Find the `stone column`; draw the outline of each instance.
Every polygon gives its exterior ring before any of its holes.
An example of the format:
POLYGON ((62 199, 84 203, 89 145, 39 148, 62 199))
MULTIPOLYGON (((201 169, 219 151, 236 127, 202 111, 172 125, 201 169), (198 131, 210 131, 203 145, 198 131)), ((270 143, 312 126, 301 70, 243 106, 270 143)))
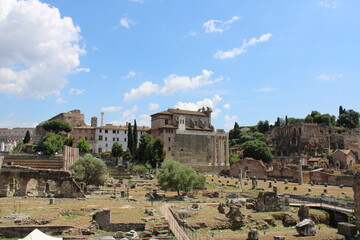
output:
POLYGON ((224 166, 224 146, 223 137, 221 136, 219 137, 220 141, 219 143, 220 145, 220 165, 223 166, 224 166))
POLYGON ((229 166, 230 165, 229 160, 229 139, 226 137, 225 136, 226 146, 225 152, 226 150, 225 155, 226 153, 226 160, 225 158, 226 162, 226 166, 229 166))
POLYGON ((299 165, 298 180, 298 184, 301 185, 303 184, 303 175, 302 168, 303 162, 303 158, 300 158, 299 165))
POLYGON ((214 159, 213 163, 214 161, 214 166, 215 166, 219 165, 217 164, 218 158, 217 154, 218 156, 217 149, 217 138, 215 134, 214 139, 214 159))

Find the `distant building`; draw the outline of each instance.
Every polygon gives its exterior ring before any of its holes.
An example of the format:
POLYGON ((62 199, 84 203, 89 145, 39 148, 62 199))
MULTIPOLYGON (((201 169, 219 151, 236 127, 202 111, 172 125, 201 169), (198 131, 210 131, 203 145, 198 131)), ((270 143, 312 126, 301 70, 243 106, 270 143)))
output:
MULTIPOLYGON (((105 152, 107 151, 111 151, 112 147, 115 142, 117 142, 122 145, 124 151, 128 150, 127 149, 128 139, 128 127, 126 126, 120 126, 109 124, 104 125, 106 126, 101 126, 96 128, 95 134, 95 138, 97 141, 97 153, 105 152)), ((149 127, 142 126, 138 126, 137 129, 138 135, 138 139, 137 146, 139 145, 140 141, 141 135, 150 131, 149 127)))
POLYGON ((29 131, 31 139, 35 136, 35 128, 8 128, 0 128, 0 151, 7 152, 8 152, 12 151, 13 147, 15 147, 17 143, 22 142, 25 136, 27 131, 29 131))
POLYGON ((341 169, 347 169, 351 167, 353 165, 357 163, 356 161, 356 157, 355 153, 351 150, 337 149, 332 155, 332 159, 335 166, 341 169))
POLYGON ((166 157, 171 158, 192 166, 197 170, 206 172, 217 171, 221 169, 219 166, 223 166, 223 169, 228 169, 229 163, 229 150, 228 133, 222 130, 215 130, 211 123, 211 118, 212 108, 203 108, 196 111, 191 111, 171 108, 166 111, 159 112, 151 115, 151 134, 154 138, 161 137, 164 142, 164 147, 167 153, 166 157))

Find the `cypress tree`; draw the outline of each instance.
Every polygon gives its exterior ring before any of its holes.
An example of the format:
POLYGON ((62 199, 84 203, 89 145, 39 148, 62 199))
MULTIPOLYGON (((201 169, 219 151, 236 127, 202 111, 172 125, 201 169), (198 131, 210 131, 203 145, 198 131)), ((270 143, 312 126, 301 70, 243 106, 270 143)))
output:
POLYGON ((132 156, 134 156, 134 141, 133 136, 134 138, 133 133, 131 123, 128 123, 128 140, 127 147, 129 150, 132 156))
POLYGON ((30 135, 30 131, 29 133, 28 129, 23 140, 23 142, 24 144, 29 143, 31 139, 30 135))
POLYGON ((133 141, 134 145, 133 147, 134 155, 132 156, 136 156, 137 150, 138 135, 137 130, 137 125, 136 120, 134 120, 133 135, 133 141))

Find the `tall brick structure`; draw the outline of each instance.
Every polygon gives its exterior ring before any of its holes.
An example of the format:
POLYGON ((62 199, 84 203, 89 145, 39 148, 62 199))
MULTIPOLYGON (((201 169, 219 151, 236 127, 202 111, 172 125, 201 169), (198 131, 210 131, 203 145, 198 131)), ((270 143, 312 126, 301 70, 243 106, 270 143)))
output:
POLYGON ((216 172, 222 169, 229 169, 229 152, 228 133, 222 130, 215 130, 211 123, 211 108, 203 108, 196 111, 192 111, 170 108, 170 109, 151 115, 151 135, 154 137, 161 137, 164 142, 164 146, 167 153, 166 157, 174 159, 191 166, 200 171, 205 172, 216 172))

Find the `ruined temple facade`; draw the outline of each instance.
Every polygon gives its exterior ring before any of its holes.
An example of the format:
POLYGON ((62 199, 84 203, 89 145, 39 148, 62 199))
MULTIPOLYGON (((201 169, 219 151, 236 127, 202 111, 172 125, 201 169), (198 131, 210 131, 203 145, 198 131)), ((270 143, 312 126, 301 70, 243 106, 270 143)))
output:
POLYGON ((175 109, 170 109, 151 115, 151 135, 154 137, 161 137, 164 142, 164 147, 166 151, 166 157, 174 159, 191 166, 200 171, 211 171, 215 169, 214 167, 225 167, 229 166, 229 150, 228 133, 222 130, 215 130, 211 123, 211 108, 204 108, 194 111, 175 109))
POLYGON ((267 134, 267 138, 270 140, 271 144, 274 149, 273 154, 275 156, 299 156, 303 153, 306 153, 310 156, 315 156, 319 154, 327 153, 331 149, 344 149, 344 138, 342 134, 337 134, 335 130, 331 128, 312 123, 298 123, 274 128, 271 132, 267 134))

